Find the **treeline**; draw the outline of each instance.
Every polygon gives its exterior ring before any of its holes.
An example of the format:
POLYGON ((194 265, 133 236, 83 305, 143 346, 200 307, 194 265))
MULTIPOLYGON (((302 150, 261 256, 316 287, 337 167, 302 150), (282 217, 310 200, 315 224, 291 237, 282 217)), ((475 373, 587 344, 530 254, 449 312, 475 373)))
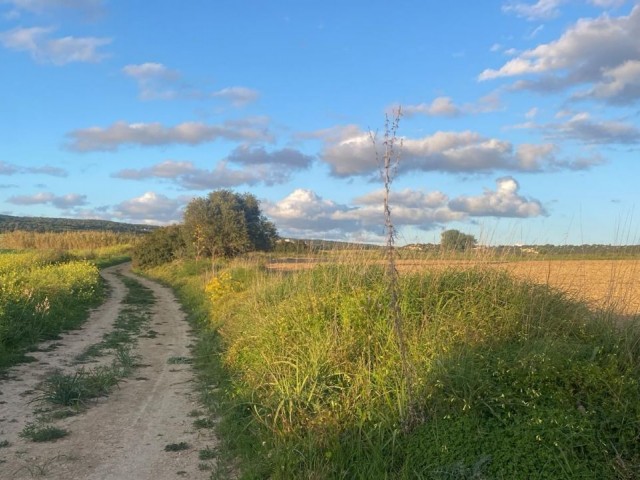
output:
POLYGON ((108 231, 77 231, 57 232, 11 231, 13 232, 0 234, 0 248, 20 250, 23 249, 56 250, 78 250, 95 249, 132 244, 141 236, 139 234, 108 231))
POLYGON ((48 232, 85 231, 107 231, 125 233, 148 233, 158 227, 148 225, 132 224, 101 220, 58 218, 9 216, 8 215, 0 215, 0 233, 19 231, 48 232))

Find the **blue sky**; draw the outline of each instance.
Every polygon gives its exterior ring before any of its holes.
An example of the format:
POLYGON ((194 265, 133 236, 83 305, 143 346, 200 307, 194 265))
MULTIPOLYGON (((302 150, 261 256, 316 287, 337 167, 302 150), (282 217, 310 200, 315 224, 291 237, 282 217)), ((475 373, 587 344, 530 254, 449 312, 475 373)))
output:
POLYGON ((386 114, 403 108, 398 134, 402 139, 398 169, 392 187, 391 205, 400 243, 438 242, 441 231, 452 228, 476 235, 484 243, 624 244, 640 242, 638 215, 640 167, 640 2, 627 0, 501 0, 444 2, 410 1, 230 1, 0 0, 0 214, 105 219, 136 223, 166 224, 180 221, 185 204, 218 188, 254 193, 284 236, 380 242, 383 228, 380 174, 370 133, 382 134, 386 114))

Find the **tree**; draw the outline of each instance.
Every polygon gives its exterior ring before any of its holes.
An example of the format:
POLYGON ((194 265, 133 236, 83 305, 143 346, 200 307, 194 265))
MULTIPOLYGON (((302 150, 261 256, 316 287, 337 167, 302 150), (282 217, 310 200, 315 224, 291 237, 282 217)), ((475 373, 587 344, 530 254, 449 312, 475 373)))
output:
POLYGON ((447 230, 441 233, 441 247, 446 250, 464 251, 472 248, 476 246, 477 242, 476 238, 472 235, 463 233, 457 230, 447 230))
POLYGON ((181 226, 175 225, 157 229, 143 237, 133 248, 132 257, 134 267, 146 268, 155 266, 170 262, 184 254, 185 246, 181 226))
POLYGON ((194 199, 187 205, 184 216, 184 224, 183 229, 187 245, 194 251, 197 258, 201 256, 214 258, 221 257, 232 257, 244 252, 258 250, 271 250, 277 238, 277 231, 275 225, 266 219, 260 210, 258 201, 251 193, 240 194, 224 189, 211 192, 207 197, 194 199))

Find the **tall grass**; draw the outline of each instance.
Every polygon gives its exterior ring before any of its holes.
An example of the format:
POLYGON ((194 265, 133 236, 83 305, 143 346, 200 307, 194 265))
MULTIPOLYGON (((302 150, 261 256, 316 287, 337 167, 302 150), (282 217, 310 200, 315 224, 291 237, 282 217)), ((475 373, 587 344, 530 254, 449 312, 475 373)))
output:
POLYGON ((186 291, 200 312, 198 321, 204 332, 216 328, 218 350, 199 363, 217 371, 223 366, 227 381, 215 380, 225 393, 224 437, 242 458, 244 478, 630 478, 640 476, 640 374, 638 361, 640 336, 632 321, 620 331, 605 313, 595 312, 549 287, 517 280, 500 271, 477 268, 402 274, 400 278, 400 309, 404 323, 408 357, 416 373, 408 386, 393 328, 388 319, 388 295, 383 268, 352 260, 345 264, 328 264, 300 272, 272 274, 257 266, 232 264, 209 279, 191 267, 171 267, 154 271, 186 291), (418 413, 419 421, 408 431, 402 421, 408 409, 418 413))
POLYGON ((88 309, 96 304, 102 297, 102 286, 97 267, 85 261, 66 261, 66 256, 53 256, 49 253, 28 252, 15 254, 7 253, 0 254, 0 370, 21 359, 26 351, 39 341, 54 337, 63 330, 76 327, 85 317, 88 309))

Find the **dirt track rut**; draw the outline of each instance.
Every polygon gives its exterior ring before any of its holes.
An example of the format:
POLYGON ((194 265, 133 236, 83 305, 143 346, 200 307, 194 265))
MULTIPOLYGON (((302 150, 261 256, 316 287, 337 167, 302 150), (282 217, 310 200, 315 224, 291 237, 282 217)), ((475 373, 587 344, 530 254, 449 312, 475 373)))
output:
MULTIPOLYGON (((114 479, 159 480, 180 478, 199 479, 208 478, 210 474, 198 459, 199 449, 215 448, 217 442, 210 429, 197 429, 193 426, 194 418, 188 414, 199 408, 191 365, 167 363, 171 357, 190 357, 189 345, 192 340, 189 327, 172 292, 166 287, 132 274, 128 265, 121 265, 104 270, 103 275, 111 287, 109 299, 99 308, 94 311, 82 329, 67 334, 60 340, 43 344, 40 349, 45 350, 52 344, 61 344, 53 350, 33 353, 38 362, 21 365, 10 370, 8 377, 0 382, 0 441, 9 441, 9 447, 0 448, 0 479, 42 478, 59 479, 114 479), (111 330, 121 310, 126 290, 118 274, 132 277, 154 292, 155 298, 149 328, 157 332, 156 338, 140 337, 135 351, 141 366, 106 397, 92 403, 86 411, 78 415, 55 421, 54 425, 70 430, 70 435, 51 443, 36 443, 20 438, 19 433, 28 422, 33 421, 37 386, 52 369, 70 370, 77 367, 74 363, 75 357, 89 346, 99 342, 104 334, 111 330), (164 450, 166 445, 184 442, 190 446, 185 450, 169 452, 164 450)), ((206 465, 211 468, 216 460, 210 460, 206 465)))

